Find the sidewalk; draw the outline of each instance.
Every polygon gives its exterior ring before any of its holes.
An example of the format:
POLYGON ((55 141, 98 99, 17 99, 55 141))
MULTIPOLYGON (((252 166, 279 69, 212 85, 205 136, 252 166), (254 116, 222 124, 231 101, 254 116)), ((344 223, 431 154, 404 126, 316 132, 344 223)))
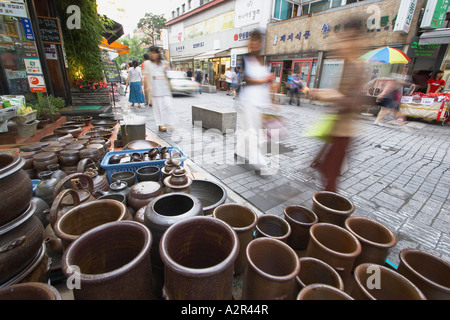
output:
MULTIPOLYGON (((450 163, 448 141, 450 127, 416 121, 408 122, 404 129, 386 119, 383 127, 373 125, 374 117, 362 116, 357 125, 360 135, 353 140, 348 159, 348 170, 341 176, 338 192, 352 200, 356 208, 354 215, 367 216, 389 227, 398 236, 398 243, 391 251, 388 259, 398 265, 398 252, 407 247, 417 248, 437 255, 448 261, 450 260, 450 177, 450 163)), ((279 163, 279 171, 275 176, 256 176, 251 166, 236 163, 233 156, 234 152, 235 134, 224 135, 191 125, 191 105, 196 104, 209 104, 227 109, 235 103, 231 97, 219 92, 214 94, 204 94, 192 97, 174 97, 174 110, 180 119, 174 131, 158 132, 154 124, 152 108, 130 108, 131 112, 145 117, 149 140, 159 141, 162 145, 179 147, 189 158, 185 164, 195 178, 215 180, 227 190, 230 201, 248 205, 259 214, 273 214, 282 217, 285 206, 295 204, 311 208, 313 193, 322 189, 321 176, 310 165, 322 145, 315 140, 301 137, 301 132, 325 110, 327 106, 304 104, 300 107, 287 105, 279 106, 279 110, 288 120, 289 135, 280 142, 278 155, 272 154, 271 158, 279 163)), ((128 103, 123 100, 116 104, 118 115, 128 103)), ((242 127, 238 116, 238 128, 242 127)))

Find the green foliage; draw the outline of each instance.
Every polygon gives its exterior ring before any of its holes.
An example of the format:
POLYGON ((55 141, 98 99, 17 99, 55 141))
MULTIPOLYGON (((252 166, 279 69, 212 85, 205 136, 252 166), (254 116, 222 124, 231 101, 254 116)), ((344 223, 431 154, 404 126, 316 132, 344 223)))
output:
POLYGON ((38 100, 37 104, 30 106, 35 110, 37 110, 37 116, 40 117, 45 114, 54 114, 58 112, 63 108, 65 107, 65 100, 62 98, 50 95, 48 96, 44 96, 40 99, 38 100))
POLYGON ((130 48, 130 52, 126 54, 120 55, 116 58, 115 59, 116 62, 119 67, 120 68, 122 64, 126 64, 130 61, 136 60, 139 61, 143 61, 143 55, 148 52, 147 48, 143 47, 141 42, 138 37, 134 37, 130 39, 128 38, 123 38, 118 40, 117 42, 119 42, 123 44, 128 46, 130 48))
POLYGON ((146 13, 144 18, 141 18, 137 26, 140 29, 146 34, 142 41, 148 45, 155 45, 157 39, 161 32, 166 26, 165 24, 167 20, 163 16, 157 15, 150 13, 146 13))

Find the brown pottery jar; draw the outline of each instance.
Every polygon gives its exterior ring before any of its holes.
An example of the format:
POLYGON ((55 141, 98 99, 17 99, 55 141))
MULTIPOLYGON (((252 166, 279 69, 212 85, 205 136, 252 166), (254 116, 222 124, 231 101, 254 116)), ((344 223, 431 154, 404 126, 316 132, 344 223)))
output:
POLYGON ((33 164, 35 169, 39 171, 46 171, 48 167, 48 165, 54 164, 58 164, 58 156, 53 152, 39 152, 33 156, 33 164))

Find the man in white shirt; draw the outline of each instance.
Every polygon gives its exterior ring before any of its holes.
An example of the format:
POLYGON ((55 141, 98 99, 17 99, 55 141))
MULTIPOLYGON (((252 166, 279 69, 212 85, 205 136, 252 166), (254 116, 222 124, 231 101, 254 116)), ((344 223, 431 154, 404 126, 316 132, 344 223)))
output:
POLYGON ((229 67, 225 73, 226 89, 227 92, 225 93, 228 95, 230 95, 230 91, 232 82, 232 73, 230 68, 229 67))

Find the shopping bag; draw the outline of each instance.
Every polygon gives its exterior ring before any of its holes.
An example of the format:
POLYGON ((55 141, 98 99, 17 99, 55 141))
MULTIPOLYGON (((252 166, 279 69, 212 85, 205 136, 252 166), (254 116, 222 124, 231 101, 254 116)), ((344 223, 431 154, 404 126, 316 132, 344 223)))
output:
POLYGON ((318 121, 314 123, 305 129, 302 134, 303 137, 310 137, 320 139, 328 142, 330 139, 330 134, 339 115, 333 114, 325 114, 320 117, 318 121))
POLYGON ((278 138, 280 139, 284 137, 287 133, 286 121, 284 117, 279 115, 267 113, 263 113, 262 117, 263 119, 263 129, 267 129, 267 140, 270 141, 273 139, 273 135, 274 131, 272 130, 278 130, 278 138))

